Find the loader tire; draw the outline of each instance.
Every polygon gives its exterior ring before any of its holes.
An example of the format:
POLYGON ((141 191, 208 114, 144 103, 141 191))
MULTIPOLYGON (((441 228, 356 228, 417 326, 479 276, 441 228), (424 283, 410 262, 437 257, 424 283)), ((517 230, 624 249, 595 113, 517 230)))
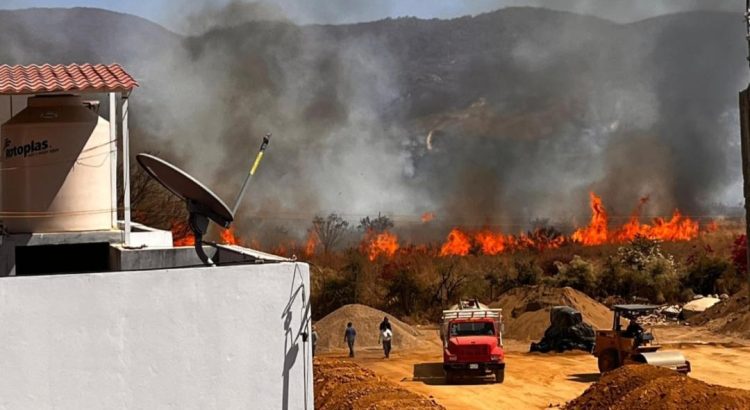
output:
POLYGON ((620 367, 618 352, 614 349, 608 349, 600 353, 598 357, 598 367, 600 372, 602 373, 610 371, 620 367))

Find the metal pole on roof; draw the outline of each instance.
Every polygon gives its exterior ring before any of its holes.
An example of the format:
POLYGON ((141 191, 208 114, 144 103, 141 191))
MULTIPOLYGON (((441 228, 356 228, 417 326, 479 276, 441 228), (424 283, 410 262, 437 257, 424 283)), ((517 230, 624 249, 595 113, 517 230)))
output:
POLYGON ((124 244, 127 248, 130 244, 131 222, 130 183, 129 152, 129 137, 128 118, 129 112, 128 96, 123 95, 122 110, 122 131, 123 141, 122 139, 123 171, 124 198, 123 202, 124 210, 124 244))
POLYGON ((117 191, 117 123, 116 108, 117 106, 116 93, 110 91, 109 96, 109 114, 110 136, 110 163, 111 167, 110 171, 111 177, 111 224, 114 229, 118 229, 118 219, 117 202, 118 198, 117 191))
POLYGON ((241 189, 235 201, 235 204, 232 210, 233 217, 236 217, 237 212, 251 180, 257 170, 267 148, 270 141, 272 134, 268 132, 263 139, 262 143, 251 168, 244 181, 241 189))

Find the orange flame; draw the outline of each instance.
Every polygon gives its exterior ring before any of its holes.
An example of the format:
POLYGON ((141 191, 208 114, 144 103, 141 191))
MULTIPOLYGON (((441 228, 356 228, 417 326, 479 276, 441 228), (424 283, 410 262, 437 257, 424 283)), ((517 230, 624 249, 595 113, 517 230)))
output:
POLYGON ((555 249, 560 247, 565 243, 566 238, 553 230, 543 228, 539 228, 527 234, 522 234, 517 237, 513 237, 512 246, 517 249, 522 248, 535 249, 539 251, 544 251, 550 249, 555 249))
POLYGON ((608 241, 608 223, 607 216, 601 198, 591 191, 590 196, 590 205, 592 212, 591 220, 588 226, 577 230, 572 234, 571 239, 576 242, 589 246, 602 244, 608 241))
POLYGON ((448 235, 447 241, 442 245, 439 256, 467 256, 471 248, 471 242, 468 235, 457 228, 453 228, 448 235))
POLYGON ((651 227, 647 236, 666 241, 685 241, 690 240, 698 236, 699 226, 697 222, 685 217, 677 210, 675 210, 671 219, 668 221, 662 218, 656 218, 651 227))
POLYGON ((370 261, 374 261, 378 256, 382 255, 389 258, 393 256, 399 248, 397 236, 387 231, 379 233, 368 231, 363 242, 363 247, 370 261))
POLYGON ((230 227, 230 228, 222 230, 220 234, 221 243, 229 245, 239 245, 240 241, 236 235, 234 229, 230 227))
POLYGON ((627 223, 625 224, 613 234, 615 241, 622 242, 632 241, 637 235, 647 236, 649 228, 648 225, 643 225, 639 222, 643 207, 647 202, 649 198, 647 196, 640 199, 639 203, 631 215, 627 223))
POLYGON ((312 256, 315 254, 317 246, 318 246, 319 242, 317 235, 313 230, 309 230, 308 233, 304 248, 304 255, 308 257, 312 256))
POLYGON ((502 253, 508 245, 509 239, 500 233, 496 233, 486 230, 484 230, 475 234, 474 238, 479 245, 482 253, 486 255, 496 255, 502 253))
POLYGON ((431 221, 435 218, 435 214, 431 212, 425 212, 421 217, 422 224, 423 223, 427 223, 431 221))
POLYGON ((195 238, 192 233, 187 223, 180 221, 172 221, 170 229, 173 236, 173 246, 191 246, 195 245, 195 238))
POLYGON ((627 223, 610 234, 608 227, 607 216, 601 198, 590 192, 592 215, 591 222, 587 227, 579 229, 571 235, 572 240, 587 246, 598 245, 609 242, 614 243, 630 241, 638 235, 665 241, 687 241, 697 237, 699 230, 698 222, 682 215, 679 210, 675 210, 670 220, 655 218, 651 225, 640 223, 640 214, 643 206, 648 199, 642 198, 627 223))

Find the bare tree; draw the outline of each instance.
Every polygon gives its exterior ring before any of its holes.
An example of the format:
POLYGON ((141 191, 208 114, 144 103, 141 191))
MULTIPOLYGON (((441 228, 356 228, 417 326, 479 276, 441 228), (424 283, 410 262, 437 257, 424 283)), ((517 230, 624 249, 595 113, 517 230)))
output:
POLYGON ((377 217, 372 219, 368 216, 360 220, 360 224, 357 228, 366 232, 371 232, 380 233, 394 227, 394 222, 388 217, 379 213, 377 217))
POLYGON ((325 219, 321 216, 315 216, 312 222, 312 229, 323 247, 324 253, 328 253, 332 249, 339 243, 348 229, 349 223, 335 213, 331 213, 325 219))
POLYGON ((458 272, 457 265, 452 262, 448 264, 438 267, 437 272, 440 278, 434 288, 433 299, 438 303, 443 305, 447 302, 453 302, 458 292, 466 281, 466 277, 458 272))

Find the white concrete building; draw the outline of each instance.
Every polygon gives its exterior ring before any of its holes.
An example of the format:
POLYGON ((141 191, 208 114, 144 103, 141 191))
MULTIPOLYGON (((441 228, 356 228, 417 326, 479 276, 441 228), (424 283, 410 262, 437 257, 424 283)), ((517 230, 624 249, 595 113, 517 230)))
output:
POLYGON ((279 263, 63 275, 0 278, 0 366, 4 375, 0 387, 0 409, 313 409, 311 347, 305 333, 309 332, 309 273, 307 264, 290 262, 279 263))
POLYGON ((47 66, 0 66, 0 124, 16 124, 0 129, 3 145, 0 159, 0 207, 0 218, 10 230, 0 229, 0 409, 313 409, 309 268, 306 264, 236 246, 172 247, 172 234, 130 222, 127 97, 137 84, 120 66, 83 65, 47 66), (62 94, 108 93, 111 121, 103 128, 97 105, 81 110, 81 99, 58 96, 62 94), (53 122, 66 109, 73 109, 92 126, 69 127, 78 138, 63 137, 53 122), (210 253, 215 266, 208 266, 195 254, 200 250, 210 253), (117 184, 122 182, 126 197, 121 206, 117 202, 117 184), (122 179, 117 179, 118 142, 124 169, 122 179), (34 125, 34 132, 16 127, 21 117, 34 125), (80 178, 97 177, 97 190, 80 178), (75 147, 60 147, 71 140, 80 141, 75 147), (26 97, 40 94, 53 97, 31 100, 26 97), (86 132, 98 133, 94 145, 86 132), (118 207, 122 208, 123 219, 118 221, 118 207), (35 186, 44 186, 42 196, 35 186))

